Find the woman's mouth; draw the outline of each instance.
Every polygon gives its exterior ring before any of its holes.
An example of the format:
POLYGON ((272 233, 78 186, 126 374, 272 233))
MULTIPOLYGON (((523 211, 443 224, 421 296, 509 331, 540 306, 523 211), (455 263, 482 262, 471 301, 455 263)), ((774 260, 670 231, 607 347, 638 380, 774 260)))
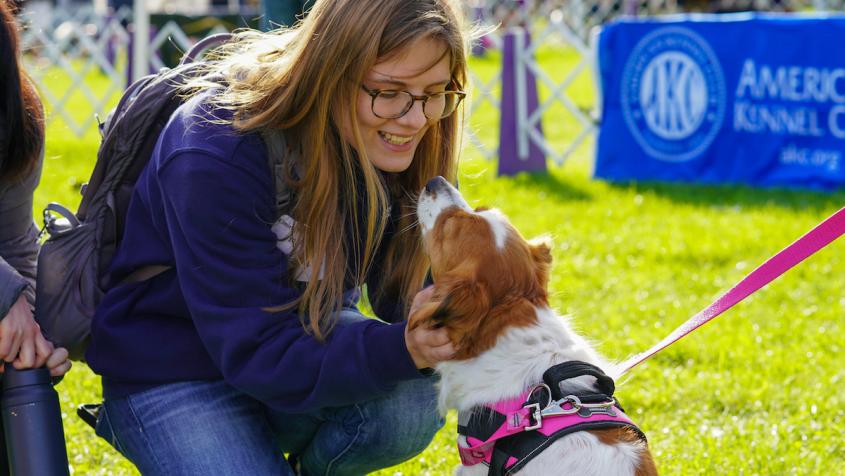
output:
POLYGON ((404 136, 392 134, 382 131, 377 132, 381 138, 386 142, 391 145, 400 147, 409 144, 414 138, 414 136, 404 136))

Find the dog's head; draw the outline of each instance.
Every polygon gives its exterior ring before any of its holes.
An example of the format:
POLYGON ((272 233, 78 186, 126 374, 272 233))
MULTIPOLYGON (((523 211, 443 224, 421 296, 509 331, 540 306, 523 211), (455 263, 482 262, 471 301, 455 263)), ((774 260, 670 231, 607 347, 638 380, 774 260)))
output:
POLYGON ((536 306, 547 306, 547 287, 551 258, 549 246, 544 243, 528 243, 499 211, 486 209, 471 209, 459 192, 440 176, 428 182, 420 194, 417 212, 423 235, 425 249, 430 258, 432 275, 435 283, 432 300, 422 306, 409 318, 411 328, 424 324, 445 328, 459 349, 456 359, 472 358, 493 346, 499 335, 512 326, 525 326, 536 322, 536 306))

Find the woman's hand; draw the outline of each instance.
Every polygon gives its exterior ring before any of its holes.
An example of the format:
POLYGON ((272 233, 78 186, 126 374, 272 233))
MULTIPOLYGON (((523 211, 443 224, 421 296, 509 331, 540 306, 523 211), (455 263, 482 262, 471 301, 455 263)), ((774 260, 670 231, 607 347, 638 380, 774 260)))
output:
MULTIPOLYGON (((64 375, 71 367, 71 363, 68 352, 65 348, 60 347, 58 348, 54 348, 50 355, 45 362, 46 367, 48 368, 52 377, 56 377, 64 375)), ((17 368, 17 361, 14 366, 17 368)))
POLYGON ((71 366, 67 351, 63 348, 57 348, 41 334, 40 327, 34 319, 28 303, 22 294, 0 322, 0 359, 4 362, 12 362, 16 369, 38 368, 46 365, 50 370, 52 376, 64 375, 71 366))
MULTIPOLYGON (((409 331, 406 326, 405 339, 407 348, 415 364, 418 369, 432 368, 439 362, 451 359, 456 351, 445 329, 435 329, 423 326, 419 326, 409 331)), ((415 295, 409 315, 413 315, 416 310, 423 304, 429 301, 433 293, 433 286, 429 286, 415 295)))
POLYGON ((41 334, 39 325, 35 321, 29 305, 22 293, 11 308, 8 313, 0 322, 0 359, 7 362, 11 362, 19 359, 26 368, 30 368, 37 363, 44 364, 54 348, 41 334))

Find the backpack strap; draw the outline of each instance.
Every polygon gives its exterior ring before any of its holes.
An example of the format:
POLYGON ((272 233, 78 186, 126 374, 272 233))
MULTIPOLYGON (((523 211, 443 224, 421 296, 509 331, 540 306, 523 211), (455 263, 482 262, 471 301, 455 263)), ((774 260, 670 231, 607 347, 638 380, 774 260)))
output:
POLYGON ((274 181, 275 193, 276 216, 275 217, 276 221, 282 216, 291 212, 293 203, 293 194, 287 182, 288 172, 285 167, 290 167, 299 162, 298 157, 299 153, 298 149, 290 147, 283 131, 275 129, 266 131, 262 134, 268 153, 268 165, 274 181))
MULTIPOLYGON (((268 150, 268 160, 271 172, 273 176, 275 189, 276 220, 290 211, 292 200, 292 193, 286 182, 285 171, 284 167, 286 163, 293 163, 285 159, 295 160, 295 152, 287 147, 287 142, 284 135, 281 131, 274 131, 263 134, 268 150)), ((171 266, 161 265, 148 265, 135 270, 122 280, 121 284, 135 283, 145 281, 157 276, 171 269, 171 266)))
POLYGON ((578 396, 585 402, 602 401, 612 398, 615 390, 615 384, 613 379, 605 374, 599 367, 582 361, 569 361, 552 366, 543 373, 543 381, 551 389, 551 396, 553 400, 559 400, 565 398, 569 391, 564 391, 562 387, 567 380, 581 376, 592 376, 596 378, 596 392, 586 393, 578 396))

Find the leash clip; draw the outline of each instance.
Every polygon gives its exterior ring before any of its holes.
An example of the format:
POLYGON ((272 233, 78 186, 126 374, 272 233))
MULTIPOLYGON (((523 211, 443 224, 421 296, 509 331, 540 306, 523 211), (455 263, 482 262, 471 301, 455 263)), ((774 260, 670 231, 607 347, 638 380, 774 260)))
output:
POLYGON ((578 413, 584 404, 581 401, 576 395, 566 395, 563 399, 553 402, 542 411, 542 416, 548 417, 569 415, 578 413), (569 404, 569 409, 563 406, 569 404))
POLYGON ((583 408, 593 413, 598 413, 613 414, 611 409, 616 403, 615 399, 611 398, 608 402, 596 403, 583 403, 576 395, 568 395, 560 400, 555 401, 540 412, 542 417, 564 416, 567 415, 578 414, 583 408), (563 407, 568 404, 568 408, 563 407))

